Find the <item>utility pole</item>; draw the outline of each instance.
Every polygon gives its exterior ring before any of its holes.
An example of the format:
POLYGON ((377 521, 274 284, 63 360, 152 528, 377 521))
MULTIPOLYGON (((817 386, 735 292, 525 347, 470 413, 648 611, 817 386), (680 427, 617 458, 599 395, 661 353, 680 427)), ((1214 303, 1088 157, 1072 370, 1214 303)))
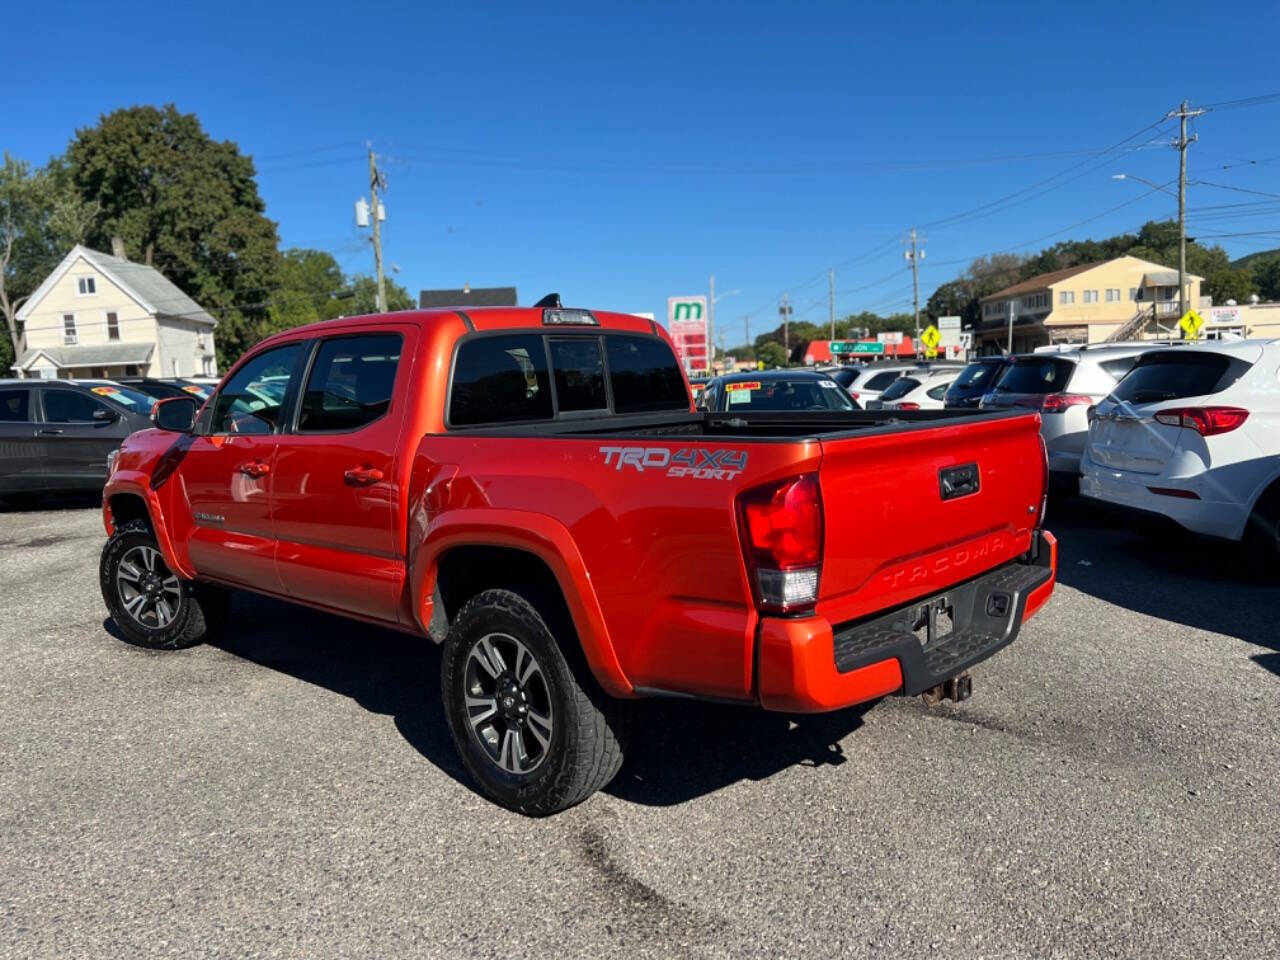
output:
POLYGON ((1007 353, 1012 356, 1013 350, 1013 335, 1014 323, 1015 299, 1011 297, 1008 302, 1008 336, 1007 353))
POLYGON ((784 293, 781 299, 781 303, 779 309, 779 314, 783 316, 784 322, 784 350, 786 354, 786 365, 789 365, 790 359, 789 334, 789 319, 793 312, 793 308, 789 302, 788 294, 784 293))
POLYGON ((750 348, 752 345, 749 334, 749 315, 743 315, 744 331, 744 344, 750 348))
POLYGON ((376 166, 376 156, 370 145, 368 153, 371 197, 372 243, 374 252, 377 287, 377 312, 387 312, 387 304, 382 259, 382 252, 380 235, 381 209, 378 193, 380 187, 385 190, 385 178, 376 166))
POLYGON ((835 295, 834 282, 834 268, 829 268, 829 305, 830 337, 831 341, 835 341, 835 308, 834 299, 835 295))
POLYGON ((713 337, 714 329, 715 289, 715 277, 713 273, 709 278, 709 288, 706 336, 708 352, 708 373, 714 377, 714 344, 713 337))
POLYGON ((1204 109, 1190 109, 1188 101, 1184 99, 1177 110, 1168 112, 1167 118, 1178 117, 1180 121, 1179 139, 1173 144, 1179 151, 1178 219, 1179 223, 1179 318, 1187 313, 1186 294, 1186 232, 1185 209, 1186 175, 1186 153, 1188 146, 1199 137, 1193 136, 1188 140, 1187 131, 1187 118, 1203 115, 1204 109))
POLYGON ((917 244, 919 240, 916 229, 912 228, 909 234, 910 250, 903 253, 910 264, 913 276, 913 296, 915 335, 913 342, 913 346, 918 360, 920 354, 920 326, 918 292, 918 264, 925 256, 923 249, 918 249, 917 244))

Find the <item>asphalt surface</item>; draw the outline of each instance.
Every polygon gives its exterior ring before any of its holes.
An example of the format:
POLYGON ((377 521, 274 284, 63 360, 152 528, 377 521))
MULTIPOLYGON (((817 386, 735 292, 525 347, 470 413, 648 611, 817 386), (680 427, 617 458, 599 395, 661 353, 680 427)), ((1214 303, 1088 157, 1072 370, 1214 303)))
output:
POLYGON ((440 711, 436 650, 407 638, 265 600, 238 597, 225 639, 187 652, 152 654, 113 637, 96 584, 101 522, 92 508, 0 512, 0 957, 837 956, 1273 958, 1280 955, 1280 664, 1280 590, 1252 581, 1238 553, 1193 541, 1148 541, 1069 505, 1050 514, 1062 542, 1061 584, 1053 601, 1012 646, 974 672, 974 698, 958 706, 890 698, 868 709, 796 721, 745 709, 671 702, 645 705, 628 763, 610 790, 555 818, 533 821, 503 811, 474 792, 454 755, 440 711))

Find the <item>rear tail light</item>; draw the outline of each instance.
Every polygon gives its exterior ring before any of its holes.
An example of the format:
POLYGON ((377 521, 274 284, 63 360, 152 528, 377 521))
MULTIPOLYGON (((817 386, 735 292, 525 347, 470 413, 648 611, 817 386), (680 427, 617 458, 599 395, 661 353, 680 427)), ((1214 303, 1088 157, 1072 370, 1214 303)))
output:
POLYGON ((859 393, 855 391, 849 391, 849 394, 852 399, 856 401, 860 399, 859 393))
POLYGON ((743 492, 738 498, 737 507, 743 549, 757 604, 761 609, 776 612, 792 612, 812 608, 817 599, 823 542, 823 515, 817 475, 807 474, 743 492))
POLYGON ((920 410, 920 404, 913 402, 904 402, 897 403, 896 408, 902 410, 920 410))
POLYGON ((1062 413, 1072 406, 1093 404, 1093 398, 1086 395, 1063 393, 1052 393, 1044 396, 1041 402, 1040 411, 1044 413, 1062 413))
POLYGON ((1248 411, 1241 408, 1220 406, 1166 409, 1158 412, 1153 416, 1156 421, 1164 424, 1196 430, 1201 436, 1212 436, 1232 431, 1242 425, 1248 417, 1248 411))

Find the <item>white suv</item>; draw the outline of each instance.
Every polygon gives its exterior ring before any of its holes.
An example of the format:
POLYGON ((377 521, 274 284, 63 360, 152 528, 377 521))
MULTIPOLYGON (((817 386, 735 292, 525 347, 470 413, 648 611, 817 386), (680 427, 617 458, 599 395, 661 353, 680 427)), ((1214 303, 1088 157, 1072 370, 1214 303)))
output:
POLYGON ((1238 341, 1189 346, 1147 354, 1093 413, 1082 469, 1081 494, 1107 503, 1169 518, 1193 532, 1241 541, 1250 530, 1263 534, 1274 552, 1280 504, 1280 341, 1238 341))

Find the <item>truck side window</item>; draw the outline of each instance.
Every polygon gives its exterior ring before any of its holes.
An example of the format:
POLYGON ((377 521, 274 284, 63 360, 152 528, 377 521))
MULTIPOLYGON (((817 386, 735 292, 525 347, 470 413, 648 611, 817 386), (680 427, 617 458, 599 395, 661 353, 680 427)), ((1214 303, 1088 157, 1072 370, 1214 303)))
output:
POLYGON ((319 346, 304 390, 298 428, 299 432, 344 431, 359 429, 381 418, 389 410, 403 338, 397 334, 372 334, 326 340, 319 346))
POLYGON ((287 387, 301 349, 301 343, 292 343, 260 353, 243 365, 218 393, 214 402, 208 434, 241 434, 260 435, 274 432, 278 424, 287 387))
POLYGON ((450 425, 455 426, 547 419, 552 418, 552 403, 544 342, 541 335, 521 334, 479 337, 463 342, 458 350, 454 369, 449 412, 450 425))
POLYGON ((593 339, 554 339, 550 341, 550 347, 559 412, 568 412, 607 409, 608 404, 604 381, 604 369, 599 340, 593 339))
POLYGON ((620 414, 667 410, 689 410, 689 396, 675 356, 665 342, 651 337, 606 335, 606 348, 615 412, 620 414))
POLYGON ((93 422, 93 414, 100 409, 107 409, 104 405, 89 396, 69 390, 46 390, 42 392, 46 423, 64 423, 93 422))
POLYGON ((0 391, 0 422, 27 422, 32 419, 29 414, 29 391, 25 388, 0 391))

